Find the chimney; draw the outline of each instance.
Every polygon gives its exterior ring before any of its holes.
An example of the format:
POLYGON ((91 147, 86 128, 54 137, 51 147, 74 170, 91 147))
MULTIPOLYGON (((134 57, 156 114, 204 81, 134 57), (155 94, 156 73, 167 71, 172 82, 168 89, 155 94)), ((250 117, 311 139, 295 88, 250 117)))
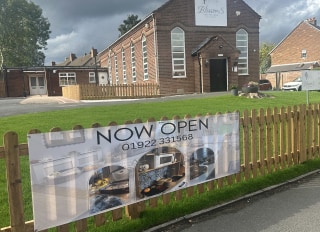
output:
POLYGON ((53 60, 51 63, 51 66, 55 66, 56 64, 55 60, 54 62, 53 60))
POLYGON ((74 61, 76 59, 76 55, 74 53, 70 53, 70 58, 69 56, 70 60, 70 61, 74 61))
POLYGON ((317 26, 317 21, 315 17, 307 19, 308 23, 312 25, 317 26))
POLYGON ((92 58, 97 56, 97 49, 92 48, 91 51, 91 56, 92 58))

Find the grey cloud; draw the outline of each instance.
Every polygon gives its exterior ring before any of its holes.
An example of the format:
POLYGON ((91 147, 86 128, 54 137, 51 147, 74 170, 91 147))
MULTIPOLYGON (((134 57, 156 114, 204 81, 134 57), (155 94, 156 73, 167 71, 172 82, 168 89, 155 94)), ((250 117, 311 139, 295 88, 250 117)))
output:
MULTIPOLYGON (((166 2, 168 0, 64 0, 32 0, 43 9, 44 16, 48 18, 51 24, 51 38, 48 42, 48 50, 46 51, 47 61, 53 60, 58 61, 62 59, 71 52, 75 52, 79 56, 85 52, 89 51, 92 46, 101 51, 111 43, 118 37, 118 27, 129 14, 136 14, 142 19, 166 2), (65 52, 65 54, 61 54, 57 51, 65 52)), ((278 43, 303 20, 310 17, 320 17, 320 8, 315 6, 320 5, 320 0, 243 0, 262 17, 260 24, 260 41, 265 42, 278 43), (313 9, 310 5, 314 5, 313 9)))
MULTIPOLYGON (((158 7, 167 0, 159 0, 155 1, 141 0, 130 1, 126 0, 93 0, 89 1, 85 0, 57 0, 53 1, 33 0, 34 3, 40 6, 43 10, 44 15, 48 18, 52 26, 52 35, 54 36, 62 33, 66 33, 71 30, 77 27, 78 24, 91 19, 98 21, 104 20, 118 15, 122 15, 126 16, 130 14, 137 14, 140 18, 144 17, 155 9, 154 7, 158 7)), ((122 21, 116 23, 119 25, 122 21)))
POLYGON ((267 42, 278 43, 286 36, 302 21, 308 18, 313 17, 320 16, 320 12, 319 7, 312 9, 308 9, 308 1, 304 0, 285 0, 281 1, 271 0, 246 0, 247 4, 253 8, 256 12, 262 16, 260 24, 260 42, 267 42))

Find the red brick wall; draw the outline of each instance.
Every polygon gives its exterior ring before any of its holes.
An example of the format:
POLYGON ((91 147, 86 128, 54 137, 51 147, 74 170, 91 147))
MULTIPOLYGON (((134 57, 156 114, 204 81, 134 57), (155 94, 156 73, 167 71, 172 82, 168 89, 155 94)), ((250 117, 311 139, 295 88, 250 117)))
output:
MULTIPOLYGON (((131 56, 130 43, 132 40, 135 44, 137 82, 143 82, 143 70, 141 44, 141 39, 143 34, 147 36, 149 78, 148 82, 158 82, 160 85, 160 94, 174 94, 180 92, 190 93, 199 92, 199 70, 198 63, 192 55, 192 51, 200 45, 206 38, 220 35, 227 41, 229 50, 224 51, 224 58, 228 60, 228 70, 229 86, 232 83, 241 85, 246 82, 259 79, 259 25, 260 17, 242 1, 227 0, 228 16, 228 27, 207 27, 195 25, 195 19, 194 0, 174 0, 166 3, 155 12, 154 16, 156 24, 154 26, 152 16, 125 36, 121 38, 100 54, 100 59, 102 62, 102 67, 108 67, 108 55, 110 50, 112 54, 112 68, 111 73, 114 84, 115 78, 114 54, 117 54, 120 85, 122 82, 122 65, 121 48, 125 49, 127 76, 127 83, 131 84, 131 56), (244 28, 249 34, 249 75, 238 77, 236 73, 231 72, 233 61, 231 58, 230 47, 236 47, 236 39, 235 34, 240 28, 244 28), (171 30, 177 26, 183 29, 185 33, 186 68, 187 78, 172 78, 172 71, 171 48, 171 30), (241 11, 240 17, 236 15, 235 11, 241 11), (149 27, 144 27, 147 23, 149 27)), ((210 82, 205 83, 205 91, 210 91, 210 82)), ((210 58, 217 58, 215 53, 210 58)), ((209 81, 209 71, 206 77, 209 81)))
POLYGON ((48 96, 62 96, 62 87, 59 86, 59 72, 76 72, 76 80, 77 84, 89 84, 89 72, 93 72, 95 69, 90 70, 82 69, 72 69, 72 66, 69 70, 64 68, 59 70, 59 66, 55 68, 56 72, 54 74, 53 69, 48 69, 40 74, 35 71, 33 72, 23 72, 23 70, 11 69, 10 72, 7 72, 6 83, 7 81, 7 97, 22 97, 26 93, 27 96, 30 95, 29 76, 40 75, 45 77, 47 86, 47 92, 48 96))
POLYGON ((29 92, 29 80, 27 75, 21 70, 9 70, 11 71, 7 72, 6 82, 7 86, 7 96, 10 97, 23 97, 25 92, 28 96, 29 92))
POLYGON ((272 65, 286 64, 316 61, 320 61, 320 43, 317 41, 320 41, 320 30, 309 24, 309 23, 305 21, 301 23, 283 40, 281 44, 279 44, 271 54, 272 61, 272 65), (302 49, 307 51, 307 56, 305 59, 301 58, 301 53, 302 49))

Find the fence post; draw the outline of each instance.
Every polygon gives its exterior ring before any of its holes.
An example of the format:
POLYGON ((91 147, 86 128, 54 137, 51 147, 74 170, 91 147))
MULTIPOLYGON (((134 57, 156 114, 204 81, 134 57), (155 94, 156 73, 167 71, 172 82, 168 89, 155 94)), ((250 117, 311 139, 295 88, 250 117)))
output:
POLYGON ((20 168, 19 151, 18 136, 16 132, 9 131, 4 136, 4 149, 6 164, 7 185, 8 191, 8 196, 10 215, 11 231, 14 232, 26 231, 25 227, 24 214, 23 202, 22 193, 22 185, 20 168))

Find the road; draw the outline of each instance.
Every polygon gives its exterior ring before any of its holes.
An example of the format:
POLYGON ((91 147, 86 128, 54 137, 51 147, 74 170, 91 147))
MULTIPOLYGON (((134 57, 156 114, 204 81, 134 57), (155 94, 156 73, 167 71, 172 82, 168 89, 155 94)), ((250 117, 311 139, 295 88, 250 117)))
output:
POLYGON ((255 194, 243 198, 222 207, 217 207, 210 211, 203 213, 197 213, 193 215, 188 215, 175 222, 173 221, 147 231, 148 232, 200 232, 210 231, 217 232, 316 232, 320 231, 320 216, 319 212, 320 206, 320 172, 318 170, 307 175, 299 178, 290 182, 279 185, 265 191, 260 191, 255 194))
POLYGON ((229 94, 228 92, 214 92, 216 93, 193 94, 183 95, 179 95, 163 97, 155 98, 133 99, 108 100, 88 101, 75 101, 61 97, 35 96, 24 98, 0 98, 0 117, 3 117, 21 114, 42 112, 46 111, 50 111, 63 109, 76 108, 97 106, 101 105, 105 105, 126 104, 134 102, 156 102, 186 99, 195 98, 202 98, 215 96, 219 96, 229 94))

